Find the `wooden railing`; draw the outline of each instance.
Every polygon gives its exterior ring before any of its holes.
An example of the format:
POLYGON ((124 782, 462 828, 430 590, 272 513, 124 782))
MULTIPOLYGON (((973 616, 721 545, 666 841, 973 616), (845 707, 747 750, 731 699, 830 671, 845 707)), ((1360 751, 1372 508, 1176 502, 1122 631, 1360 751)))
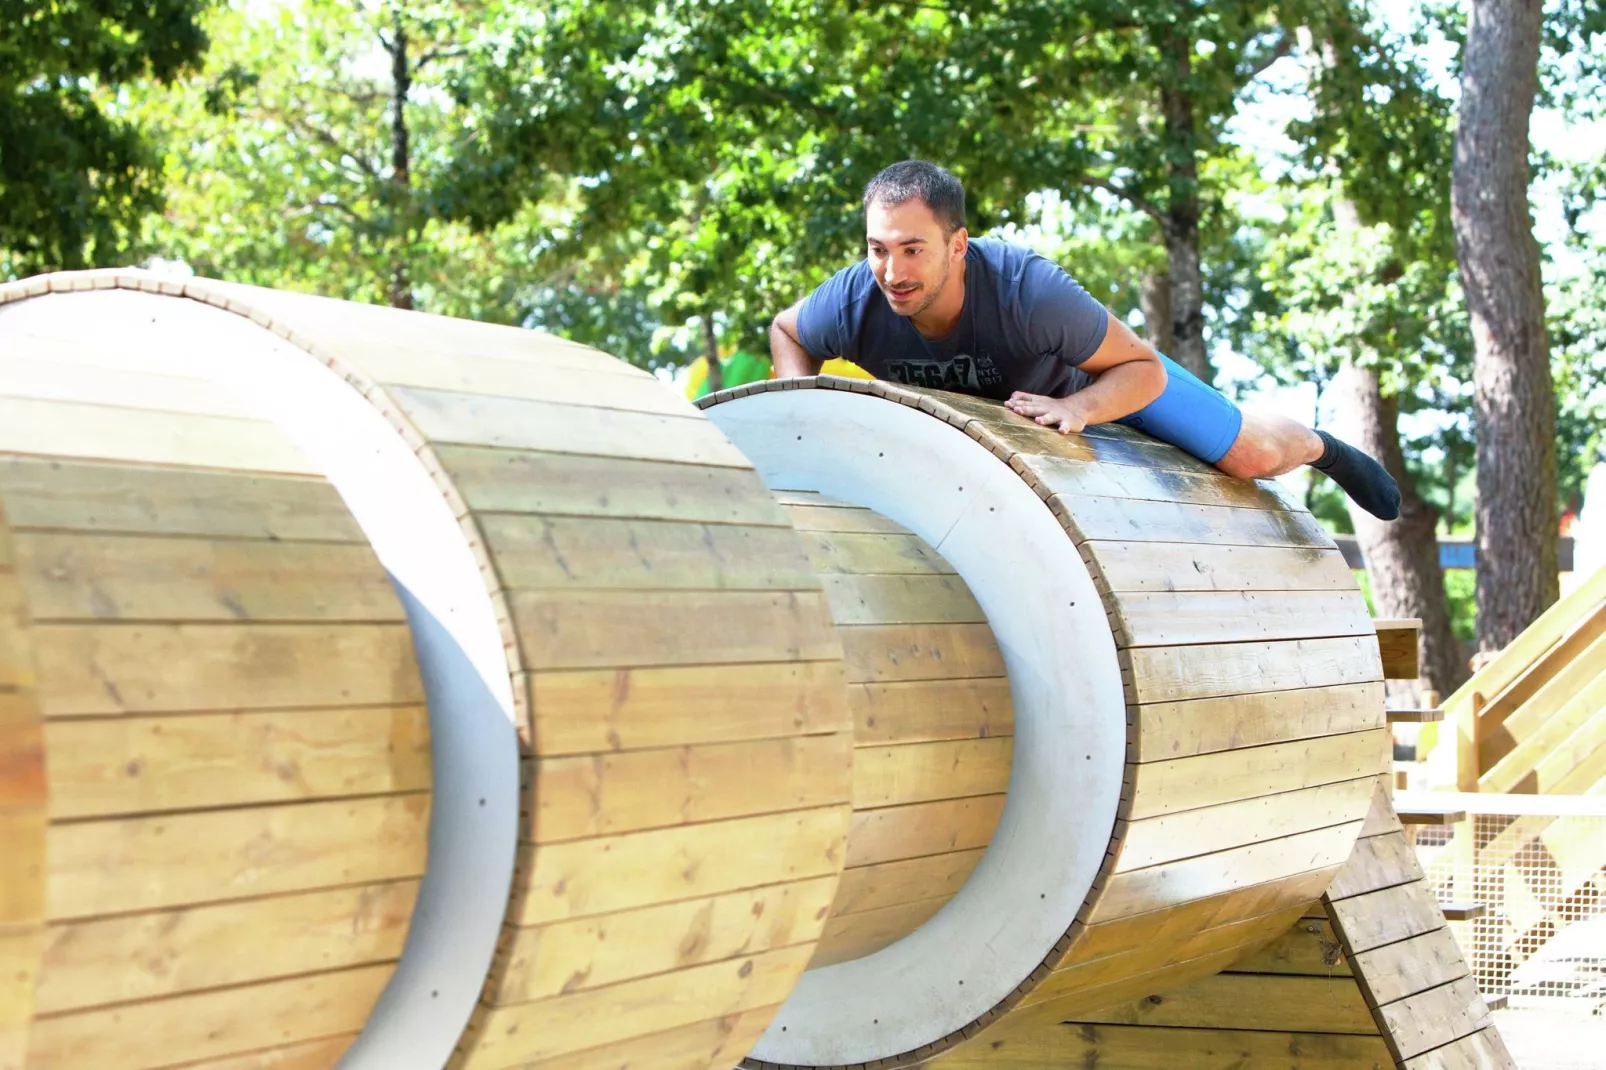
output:
POLYGON ((1606 791, 1606 569, 1597 571, 1557 603, 1443 703, 1445 731, 1429 759, 1434 785, 1465 792, 1591 794, 1606 791))

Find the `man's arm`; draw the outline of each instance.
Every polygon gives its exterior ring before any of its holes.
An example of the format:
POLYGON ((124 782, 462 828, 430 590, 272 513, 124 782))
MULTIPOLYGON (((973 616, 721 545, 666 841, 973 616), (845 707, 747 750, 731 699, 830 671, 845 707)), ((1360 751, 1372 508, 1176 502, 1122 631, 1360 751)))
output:
POLYGON ((774 374, 777 378, 818 375, 824 361, 808 353, 799 340, 797 320, 804 301, 800 301, 778 314, 771 323, 769 334, 774 374))
POLYGON ((1134 413, 1151 403, 1164 391, 1167 378, 1164 366, 1155 350, 1139 338, 1123 321, 1106 310, 1108 319, 1105 336, 1094 353, 1076 367, 1095 378, 1087 387, 1065 398, 1056 399, 1016 391, 1005 404, 1011 410, 1065 433, 1079 432, 1087 425, 1113 421, 1134 413))

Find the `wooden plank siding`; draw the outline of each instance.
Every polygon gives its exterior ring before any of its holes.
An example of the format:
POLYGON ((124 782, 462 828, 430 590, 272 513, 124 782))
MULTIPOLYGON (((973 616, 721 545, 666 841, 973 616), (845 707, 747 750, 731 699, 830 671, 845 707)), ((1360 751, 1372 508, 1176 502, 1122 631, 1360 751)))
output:
MULTIPOLYGON (((1128 726, 1126 785, 1104 866, 1076 922, 1014 995, 965 1031, 913 1054, 939 1065, 1038 1065, 1047 1050, 1082 1060, 1094 1048, 1080 1040, 1050 1043, 1029 1027, 1210 975, 1288 932, 1343 866, 1366 819, 1378 777, 1389 769, 1378 637, 1341 555, 1304 508, 1275 483, 1237 481, 1127 428, 1107 424, 1080 435, 1054 435, 986 400, 897 386, 820 378, 748 386, 698 403, 708 407, 768 389, 843 389, 915 407, 957 428, 1011 466, 1056 516, 1102 597, 1125 684, 1128 726), (1028 1052, 1013 1060, 1000 1053, 1018 1044, 1028 1052)), ((849 679, 855 686, 968 677, 987 667, 978 629, 960 616, 940 619, 918 600, 933 584, 930 561, 896 539, 896 529, 859 519, 843 506, 795 493, 782 499, 799 526, 827 533, 843 557, 900 568, 904 582, 875 588, 847 579, 835 604, 858 610, 892 588, 919 633, 913 644, 887 627, 870 636, 861 625, 843 629, 849 679)), ((1354 984, 1341 1013, 1370 1038, 1336 1042, 1335 1051, 1387 1054, 1354 984)), ((957 734, 946 707, 919 718, 921 733, 950 739, 957 734)), ((869 874, 842 885, 855 903, 881 904, 869 874)), ((850 841, 850 874, 868 844, 859 814, 850 841)), ((876 855, 887 877, 921 860, 876 855)), ((856 729, 885 729, 889 719, 856 712, 856 729)), ((917 872, 940 888, 952 871, 935 867, 917 872)), ((1265 970, 1271 985, 1288 972, 1265 970)), ((985 841, 952 844, 972 851, 985 841)))
POLYGON ((37 741, 50 784, 43 907, 28 1046, 7 1068, 82 1065, 140 1068, 180 1062, 248 1059, 265 1047, 305 1048, 335 1058, 362 1025, 399 958, 425 863, 431 780, 428 722, 405 618, 388 576, 337 494, 284 435, 204 379, 123 369, 86 375, 99 349, 79 348, 57 354, 60 363, 9 365, 0 405, 19 418, 0 441, 0 505, 16 517, 9 564, 28 617, 42 726, 37 741))
POLYGON ((998 821, 1009 783, 1013 745, 1012 707, 1001 653, 969 588, 935 549, 913 534, 868 509, 809 492, 782 491, 776 497, 800 529, 809 561, 820 577, 849 657, 848 703, 854 720, 853 821, 847 844, 847 866, 812 965, 823 966, 872 954, 918 928, 948 901, 978 863, 998 821), (889 655, 876 672, 855 668, 879 649, 889 655))
MULTIPOLYGON (((788 520, 745 459, 712 425, 649 375, 591 349, 532 332, 199 280, 175 283, 106 271, 0 288, 0 302, 65 290, 118 288, 213 305, 308 353, 368 401, 413 453, 458 520, 504 634, 526 784, 516 885, 490 979, 452 1065, 606 1066, 665 1052, 655 1065, 698 1067, 717 1049, 744 1055, 813 953, 843 862, 850 815, 852 716, 825 592, 788 520), (596 979, 579 987, 534 952, 545 943, 596 979)), ((361 531, 313 468, 252 413, 208 414, 206 382, 140 379, 139 354, 111 347, 74 358, 73 323, 59 340, 32 340, 49 357, 101 363, 126 402, 168 391, 167 414, 121 406, 83 433, 73 421, 105 398, 61 398, 72 377, 40 371, 32 397, 7 399, 0 494, 23 518, 48 617, 35 627, 48 686, 39 692, 62 749, 64 864, 62 938, 46 947, 60 971, 38 1039, 49 1065, 329 1068, 364 1024, 407 929, 427 827, 427 738, 407 627, 361 531), (109 919, 91 914, 143 866, 136 912, 109 919), (207 967, 158 976, 157 966, 210 945, 223 956, 207 967), (215 896, 188 872, 209 867, 236 884, 215 896), (116 842, 128 846, 97 881, 89 857, 116 842), (140 976, 85 978, 118 956, 140 976), (365 733, 387 731, 396 746, 381 762, 365 733), (160 785, 162 765, 180 751, 196 759, 160 785), (255 758, 229 777, 227 740, 255 758), (131 1046, 114 1013, 151 1042, 131 1046), (331 933, 354 898, 364 912, 331 933), (90 937, 106 950, 99 960, 78 946, 90 937), (144 941, 165 955, 127 954, 144 941)))

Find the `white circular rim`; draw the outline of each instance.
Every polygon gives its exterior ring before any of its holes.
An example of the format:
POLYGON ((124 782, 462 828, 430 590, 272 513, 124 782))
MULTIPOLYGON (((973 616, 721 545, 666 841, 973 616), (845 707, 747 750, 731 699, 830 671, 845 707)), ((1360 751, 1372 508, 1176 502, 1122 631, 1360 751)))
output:
POLYGON ((511 681, 491 598, 456 517, 418 458, 380 413, 348 382, 321 361, 243 316, 193 300, 118 289, 51 294, 0 306, 0 334, 41 314, 85 339, 84 363, 211 380, 233 391, 242 403, 278 425, 338 490, 391 577, 407 615, 429 707, 433 784, 427 861, 401 959, 361 1033, 340 1064, 351 1070, 435 1070, 447 1062, 480 997, 501 931, 514 869, 519 806, 518 749, 511 681))
POLYGON ((901 1056, 953 1036, 1005 1000, 1041 963, 1072 926, 1106 857, 1121 792, 1126 746, 1125 704, 1115 646, 1100 597, 1080 556, 1047 507, 1017 474, 964 432, 914 408, 869 395, 820 388, 761 392, 710 406, 705 413, 752 461, 771 488, 814 491, 876 509, 933 545, 968 583, 989 620, 1005 659, 1014 703, 1015 744, 1008 800, 990 848, 961 891, 925 925, 878 953, 807 971, 751 1054, 755 1060, 797 1066, 842 1066, 901 1056))

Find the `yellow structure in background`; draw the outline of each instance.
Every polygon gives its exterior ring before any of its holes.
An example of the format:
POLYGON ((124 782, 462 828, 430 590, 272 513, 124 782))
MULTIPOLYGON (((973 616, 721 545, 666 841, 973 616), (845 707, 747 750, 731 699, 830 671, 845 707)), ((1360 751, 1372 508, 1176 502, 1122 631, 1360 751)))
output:
MULTIPOLYGON (((736 351, 721 358, 723 374, 722 388, 729 388, 774 377, 772 365, 767 359, 740 351, 736 351)), ((685 395, 688 400, 695 400, 709 393, 707 357, 699 357, 688 366, 685 382, 685 395)), ((852 362, 839 358, 831 358, 822 366, 822 374, 867 380, 871 380, 875 377, 852 362)))

